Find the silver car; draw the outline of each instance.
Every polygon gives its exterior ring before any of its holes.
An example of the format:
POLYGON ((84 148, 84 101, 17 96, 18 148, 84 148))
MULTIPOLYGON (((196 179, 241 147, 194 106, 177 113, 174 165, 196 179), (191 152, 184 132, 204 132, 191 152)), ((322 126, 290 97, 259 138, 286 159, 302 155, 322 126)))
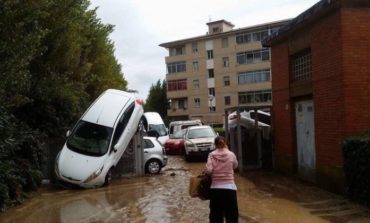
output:
POLYGON ((155 137, 150 137, 144 136, 143 138, 144 156, 145 172, 148 173, 152 174, 156 174, 160 173, 161 169, 165 166, 167 165, 167 161, 168 159, 165 153, 165 150, 155 137))
POLYGON ((215 149, 214 142, 214 140, 217 135, 211 126, 204 125, 200 126, 193 126, 188 128, 186 132, 184 137, 185 141, 185 158, 187 162, 191 158, 196 156, 201 157, 207 157, 209 153, 215 149))

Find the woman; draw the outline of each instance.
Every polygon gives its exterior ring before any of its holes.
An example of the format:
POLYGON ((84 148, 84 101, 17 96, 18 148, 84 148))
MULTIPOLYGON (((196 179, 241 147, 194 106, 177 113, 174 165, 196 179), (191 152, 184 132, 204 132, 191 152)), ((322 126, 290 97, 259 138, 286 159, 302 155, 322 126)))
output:
POLYGON ((210 196, 210 213, 209 218, 211 223, 222 222, 225 217, 227 223, 238 222, 238 208, 236 191, 237 189, 234 180, 234 169, 237 169, 238 163, 235 154, 229 150, 225 142, 224 137, 220 136, 215 138, 215 143, 216 149, 209 154, 206 166, 206 172, 212 175, 212 180, 210 196))

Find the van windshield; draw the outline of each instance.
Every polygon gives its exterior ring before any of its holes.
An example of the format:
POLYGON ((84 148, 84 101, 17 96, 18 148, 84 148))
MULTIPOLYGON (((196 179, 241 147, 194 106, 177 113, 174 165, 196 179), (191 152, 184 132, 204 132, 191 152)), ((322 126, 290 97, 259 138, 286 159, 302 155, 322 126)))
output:
POLYGON ((197 129, 193 129, 189 130, 187 138, 189 139, 202 138, 208 138, 215 137, 215 134, 211 128, 201 128, 197 129))
POLYGON ((149 130, 156 130, 158 132, 159 136, 165 136, 167 135, 167 131, 165 125, 163 124, 150 124, 149 126, 149 130))
POLYGON ((76 127, 69 138, 67 142, 67 146, 72 150, 78 153, 94 156, 101 156, 105 154, 108 150, 113 130, 112 128, 88 122, 81 120, 76 127))

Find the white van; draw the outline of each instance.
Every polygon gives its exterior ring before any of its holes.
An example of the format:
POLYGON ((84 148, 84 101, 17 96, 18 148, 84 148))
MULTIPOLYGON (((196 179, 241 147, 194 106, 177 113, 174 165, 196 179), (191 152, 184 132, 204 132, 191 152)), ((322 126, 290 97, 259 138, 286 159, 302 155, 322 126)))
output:
POLYGON ((142 121, 144 129, 146 132, 155 130, 158 134, 158 141, 163 145, 169 138, 167 129, 159 113, 155 112, 145 112, 143 116, 142 121))
POLYGON ((174 121, 169 124, 169 138, 173 138, 176 132, 187 128, 193 126, 201 126, 202 124, 201 120, 185 120, 183 121, 174 121))
POLYGON ((110 89, 102 93, 93 103, 82 116, 72 130, 67 132, 67 140, 61 151, 57 156, 55 164, 55 171, 56 175, 61 181, 77 185, 83 187, 97 187, 110 182, 111 178, 111 172, 120 159, 125 150, 138 128, 139 123, 143 113, 143 108, 140 100, 136 100, 133 94, 118 90, 110 89))

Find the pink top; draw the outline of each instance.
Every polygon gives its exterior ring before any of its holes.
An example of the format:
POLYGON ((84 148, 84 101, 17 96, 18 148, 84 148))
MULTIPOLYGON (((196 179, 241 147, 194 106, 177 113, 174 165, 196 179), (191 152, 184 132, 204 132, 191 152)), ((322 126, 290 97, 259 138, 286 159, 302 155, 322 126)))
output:
POLYGON ((238 166, 238 162, 234 153, 227 148, 219 148, 209 154, 206 166, 206 172, 212 174, 212 186, 218 185, 229 184, 234 184, 234 171, 238 166))

